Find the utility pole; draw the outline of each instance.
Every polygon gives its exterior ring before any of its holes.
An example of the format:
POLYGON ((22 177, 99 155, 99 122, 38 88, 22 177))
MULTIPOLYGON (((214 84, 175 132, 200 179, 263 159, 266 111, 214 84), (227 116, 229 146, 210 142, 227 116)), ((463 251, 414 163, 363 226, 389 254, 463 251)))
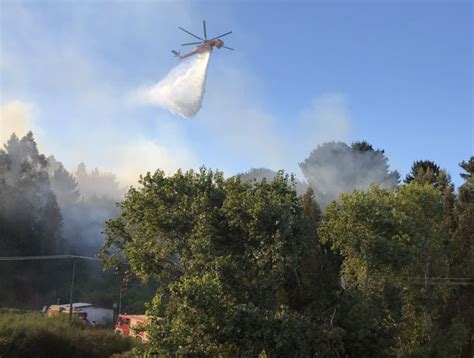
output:
POLYGON ((118 315, 122 314, 121 313, 121 309, 122 295, 122 282, 120 286, 119 297, 118 311, 118 315))
POLYGON ((73 296, 73 292, 75 276, 75 270, 77 262, 78 261, 74 259, 73 261, 72 274, 71 284, 70 295, 69 314, 69 322, 71 325, 72 321, 72 314, 73 296))
POLYGON ((69 318, 70 324, 72 321, 72 312, 73 294, 75 275, 75 268, 78 260, 87 260, 98 261, 100 260, 94 257, 90 257, 74 255, 41 255, 39 256, 20 256, 0 257, 0 261, 28 261, 45 260, 68 259, 73 259, 72 276, 70 292, 69 314, 69 318))

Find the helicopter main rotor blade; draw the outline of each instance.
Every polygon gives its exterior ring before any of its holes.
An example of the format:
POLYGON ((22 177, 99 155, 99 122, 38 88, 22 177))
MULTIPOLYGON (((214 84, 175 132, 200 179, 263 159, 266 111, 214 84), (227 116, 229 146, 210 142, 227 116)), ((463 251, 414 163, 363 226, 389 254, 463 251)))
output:
POLYGON ((223 37, 228 35, 232 33, 232 31, 230 31, 226 33, 219 36, 215 37, 210 40, 209 41, 223 37))
POLYGON ((207 41, 207 35, 206 26, 206 22, 203 20, 204 37, 207 41))
POLYGON ((188 31, 181 27, 177 27, 181 30, 194 37, 202 41, 206 41, 205 40, 198 36, 188 31))
POLYGON ((181 46, 185 46, 192 45, 202 44, 202 42, 191 42, 193 43, 189 43, 181 44, 181 46))
POLYGON ((227 49, 230 50, 234 51, 234 49, 226 46, 222 46, 222 47, 227 49))

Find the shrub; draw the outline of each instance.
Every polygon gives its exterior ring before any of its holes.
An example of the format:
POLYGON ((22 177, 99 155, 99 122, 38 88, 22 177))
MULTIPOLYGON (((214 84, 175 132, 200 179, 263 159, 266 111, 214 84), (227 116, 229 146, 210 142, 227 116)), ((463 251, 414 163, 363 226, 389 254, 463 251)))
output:
POLYGON ((108 357, 115 353, 119 353, 131 350, 134 344, 131 339, 117 335, 112 330, 102 330, 92 331, 79 322, 75 322, 70 326, 67 315, 52 317, 44 317, 37 313, 27 313, 9 310, 0 310, 0 356, 13 357, 108 357))

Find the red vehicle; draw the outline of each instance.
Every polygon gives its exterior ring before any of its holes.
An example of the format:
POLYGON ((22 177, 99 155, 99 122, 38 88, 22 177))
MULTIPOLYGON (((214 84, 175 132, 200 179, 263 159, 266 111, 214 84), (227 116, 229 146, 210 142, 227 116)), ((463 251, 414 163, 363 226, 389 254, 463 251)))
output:
POLYGON ((147 332, 141 327, 146 323, 147 319, 147 315, 133 315, 119 314, 115 328, 115 332, 116 332, 124 336, 134 337, 139 340, 143 342, 147 342, 148 340, 147 332))
POLYGON ((211 51, 213 47, 219 48, 225 48, 229 50, 233 50, 235 49, 225 46, 224 47, 224 43, 220 38, 228 35, 232 33, 232 30, 226 33, 216 37, 209 39, 207 37, 206 24, 203 20, 204 38, 198 36, 181 27, 178 27, 179 29, 196 38, 200 40, 199 42, 186 43, 181 45, 182 46, 195 45, 199 45, 192 50, 188 53, 180 56, 180 52, 173 50, 171 51, 174 55, 180 59, 184 59, 191 56, 209 51, 211 51))

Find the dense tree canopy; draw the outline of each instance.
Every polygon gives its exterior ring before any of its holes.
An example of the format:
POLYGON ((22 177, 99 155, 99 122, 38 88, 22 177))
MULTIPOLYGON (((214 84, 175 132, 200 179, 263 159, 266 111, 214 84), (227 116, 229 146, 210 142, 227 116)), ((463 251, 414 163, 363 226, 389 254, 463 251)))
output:
MULTIPOLYGON (((251 183, 260 182, 263 180, 270 181, 274 180, 278 176, 278 172, 271 170, 267 168, 253 168, 248 171, 237 175, 244 181, 247 181, 251 183)), ((304 182, 300 181, 295 178, 292 178, 296 192, 300 195, 303 195, 306 191, 308 187, 304 182)))
MULTIPOLYGON (((456 191, 447 172, 431 161, 416 161, 403 184, 398 185, 399 173, 390 171, 383 150, 374 150, 368 142, 322 144, 300 165, 309 186, 283 173, 260 168, 226 179, 222 173, 205 170, 180 172, 168 177, 159 170, 142 178, 137 188, 131 188, 117 209, 114 199, 120 197, 121 189, 114 175, 97 170, 89 171, 82 163, 74 176, 52 156, 47 158, 39 153, 33 135, 29 133, 20 139, 13 135, 0 152, 0 250, 2 255, 32 255, 74 252, 93 256, 97 251, 106 219, 106 240, 99 255, 107 268, 125 269, 132 282, 153 280, 154 284, 125 293, 124 304, 142 314, 143 301, 150 300, 147 313, 151 316, 149 352, 160 356, 327 357, 472 357, 474 327, 474 156, 460 164, 463 183, 456 191)), ((25 303, 36 295, 36 302, 53 303, 70 275, 67 267, 28 263, 0 267, 1 304, 13 305, 25 303), (55 280, 49 279, 51 271, 55 273, 55 280)), ((104 280, 97 271, 78 267, 78 297, 111 304, 121 276, 110 274, 104 280), (103 285, 95 292, 92 285, 103 285)))
MULTIPOLYGON (((108 266, 129 265, 132 272, 144 279, 154 277, 162 283, 147 312, 152 316, 161 318, 150 325, 152 341, 151 352, 167 355, 176 354, 199 356, 348 356, 398 356, 467 357, 471 354, 474 310, 472 306, 473 246, 473 185, 472 160, 463 163, 465 183, 457 196, 447 175, 428 181, 417 177, 408 184, 387 188, 374 184, 367 189, 345 193, 321 213, 311 188, 302 196, 297 195, 289 178, 280 173, 270 181, 246 180, 240 176, 224 179, 221 173, 209 171, 178 173, 169 177, 158 171, 143 178, 140 187, 130 189, 116 219, 107 222, 107 241, 100 255, 108 266)), ((353 150, 372 152, 372 147, 365 143, 356 143, 353 150)))
POLYGON ((272 180, 276 177, 278 173, 277 172, 267 168, 253 168, 248 171, 240 174, 239 175, 242 180, 253 181, 261 181, 264 179, 268 181, 272 180))
POLYGON ((325 302, 314 302, 307 292, 323 275, 306 275, 301 270, 307 246, 316 244, 313 228, 295 191, 281 173, 269 184, 265 181, 251 185, 236 178, 223 179, 222 173, 203 170, 167 176, 159 171, 142 179, 142 188, 130 190, 121 206, 122 211, 116 219, 108 222, 106 231, 108 239, 102 255, 109 265, 115 265, 124 254, 134 273, 144 278, 153 276, 164 283, 150 307, 150 313, 163 318, 152 330, 154 348, 163 354, 242 356, 252 357, 264 352, 270 356, 309 356, 318 353, 336 354, 340 348, 338 344, 339 331, 329 325, 329 309, 335 304, 328 298, 337 285, 326 284, 325 302), (112 247, 120 250, 112 253, 112 247))
POLYGON ((430 327, 440 314, 437 309, 444 306, 447 293, 445 287, 431 286, 424 286, 424 277, 449 277, 448 259, 445 244, 447 235, 443 228, 443 208, 440 193, 434 187, 411 184, 394 191, 388 191, 372 186, 368 192, 357 191, 351 194, 343 194, 340 203, 331 205, 326 212, 326 218, 319 230, 322 240, 331 243, 333 249, 343 257, 341 275, 349 290, 359 291, 380 302, 385 311, 384 330, 389 330, 394 324, 400 340, 399 351, 406 355, 433 339, 430 327))
MULTIPOLYGON (((446 197, 452 195, 450 182, 435 180, 426 180, 415 175, 413 180, 397 189, 388 191, 375 186, 366 191, 359 191, 342 195, 339 203, 330 205, 325 212, 325 218, 318 231, 322 241, 331 244, 332 249, 342 256, 341 277, 345 283, 349 295, 359 292, 364 298, 365 305, 374 300, 382 309, 379 329, 397 339, 392 341, 391 353, 398 356, 469 357, 472 352, 472 340, 474 316, 473 299, 473 228, 474 216, 469 204, 472 179, 468 163, 464 162, 460 165, 469 172, 462 175, 466 181, 460 189, 459 199, 453 196, 453 205, 446 205, 446 197)), ((364 323, 370 321, 366 316, 364 323)))
MULTIPOLYGON (((459 196, 454 206, 455 229, 453 232, 453 239, 450 246, 450 268, 452 277, 470 278, 471 285, 461 285, 457 287, 454 295, 450 298, 450 302, 445 311, 444 320, 459 320, 466 326, 471 337, 474 337, 474 232, 474 155, 467 161, 460 162, 460 166, 465 172, 460 174, 464 181, 459 190, 459 196)), ((464 357, 472 356, 474 349, 474 338, 464 345, 464 357)))

